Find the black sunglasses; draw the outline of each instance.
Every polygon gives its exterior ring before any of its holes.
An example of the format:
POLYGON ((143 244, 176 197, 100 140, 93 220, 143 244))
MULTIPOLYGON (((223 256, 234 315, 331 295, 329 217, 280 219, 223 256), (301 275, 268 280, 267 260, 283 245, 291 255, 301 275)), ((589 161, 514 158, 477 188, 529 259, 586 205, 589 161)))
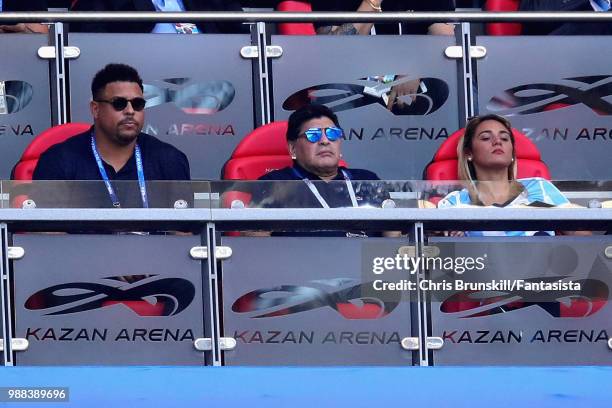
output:
POLYGON ((128 101, 134 110, 135 111, 141 111, 145 108, 146 102, 145 98, 137 97, 132 99, 128 99, 123 97, 116 97, 109 100, 98 99, 93 101, 98 102, 107 103, 112 106, 115 111, 122 111, 127 107, 128 101))

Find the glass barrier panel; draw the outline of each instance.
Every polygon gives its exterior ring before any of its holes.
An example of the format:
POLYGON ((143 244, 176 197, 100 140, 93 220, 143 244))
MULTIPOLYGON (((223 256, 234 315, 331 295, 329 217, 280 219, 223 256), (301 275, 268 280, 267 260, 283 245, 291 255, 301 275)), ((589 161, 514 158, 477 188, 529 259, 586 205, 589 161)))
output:
POLYGON ((15 353, 16 365, 204 365, 204 355, 194 347, 195 340, 204 337, 204 327, 210 327, 210 313, 204 313, 208 287, 202 273, 204 261, 195 260, 189 256, 191 249, 202 245, 199 235, 87 234, 59 234, 15 233, 12 237, 13 245, 23 249, 26 255, 12 264, 14 296, 15 337, 28 340, 28 349, 15 353))
MULTIPOLYGON (((477 45, 486 49, 486 57, 476 60, 477 76, 477 113, 481 115, 496 114, 508 119, 520 135, 515 134, 519 174, 550 173, 554 178, 569 180, 595 180, 608 178, 610 174, 608 164, 612 149, 612 106, 610 98, 612 87, 612 53, 604 52, 612 37, 608 35, 544 35, 540 36, 523 35, 519 36, 478 36, 475 41, 477 45), (545 162, 545 170, 540 168, 545 162)), ((552 26, 573 26, 573 34, 596 32, 595 27, 607 26, 599 32, 610 34, 610 23, 570 23, 530 23, 527 27, 538 27, 543 35, 552 26)))
POLYGON ((427 271, 417 285, 431 301, 432 336, 443 346, 432 354, 435 365, 612 365, 609 345, 612 308, 610 301, 610 290, 612 283, 612 238, 608 235, 594 235, 589 237, 545 236, 515 237, 492 236, 456 237, 429 237, 425 256, 409 260, 418 263, 427 271))
POLYGON ((147 181, 142 184, 137 181, 113 180, 107 184, 103 181, 2 181, 2 202, 4 208, 24 208, 28 209, 61 208, 77 209, 82 208, 173 208, 177 209, 198 208, 211 208, 213 201, 217 200, 216 196, 210 195, 210 183, 205 181, 200 182, 188 181, 147 181))
POLYGON ((377 265, 377 257, 393 257, 410 246, 410 240, 377 238, 352 239, 335 237, 284 237, 260 238, 223 236, 222 246, 232 247, 232 259, 222 264, 223 335, 236 340, 236 348, 225 353, 225 365, 387 365, 412 366, 417 352, 401 346, 410 341, 417 312, 416 293, 389 291, 382 285, 388 281, 411 281, 411 275, 405 271, 390 272, 382 279, 372 273, 373 265, 377 265))
POLYGON ((19 162, 24 150, 34 138, 52 125, 51 112, 52 108, 50 69, 49 61, 39 57, 38 51, 49 44, 49 36, 37 34, 0 34, 1 65, 0 70, 0 179, 8 179, 17 170, 13 167, 19 162))
POLYGON ((71 118, 75 121, 92 121, 89 106, 91 98, 90 84, 95 74, 111 61, 118 61, 137 68, 143 80, 144 97, 147 101, 144 112, 144 126, 142 131, 174 146, 188 156, 192 178, 213 179, 218 178, 222 168, 242 138, 254 129, 254 116, 253 71, 252 60, 241 56, 240 49, 251 44, 250 35, 226 35, 215 34, 184 36, 156 34, 102 33, 70 33, 68 37, 69 45, 82 50, 79 58, 70 61, 71 118), (122 47, 108 47, 121 42, 122 47))
POLYGON ((510 206, 549 207, 577 207, 600 208, 609 206, 612 201, 612 182, 604 180, 596 181, 551 181, 541 178, 527 178, 501 182, 485 181, 433 180, 359 180, 343 179, 338 172, 334 180, 329 181, 304 179, 296 180, 294 176, 288 176, 291 180, 230 181, 212 182, 211 186, 213 193, 219 195, 219 208, 262 208, 275 209, 308 208, 312 209, 333 208, 385 209, 396 208, 427 208, 453 206, 489 206, 506 207, 510 206))
POLYGON ((445 53, 450 47, 457 46, 455 36, 433 35, 373 36, 351 35, 347 36, 319 35, 315 36, 272 36, 272 44, 282 47, 283 57, 272 60, 274 108, 274 120, 286 120, 291 114, 309 103, 323 104, 335 113, 344 132, 342 147, 347 162, 353 166, 373 170, 384 179, 419 178, 441 144, 460 127, 462 89, 457 74, 462 64, 461 59, 448 58, 445 53))

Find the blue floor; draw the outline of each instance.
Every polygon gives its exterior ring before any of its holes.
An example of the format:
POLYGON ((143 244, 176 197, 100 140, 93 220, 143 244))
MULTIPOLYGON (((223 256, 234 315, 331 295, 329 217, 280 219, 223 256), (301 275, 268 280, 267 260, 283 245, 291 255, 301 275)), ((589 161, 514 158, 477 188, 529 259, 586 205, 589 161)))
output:
MULTIPOLYGON (((472 408, 476 406, 499 407, 555 407, 606 407, 612 403, 612 367, 550 367, 404 368, 395 367, 357 368, 299 368, 285 367, 263 368, 241 367, 75 367, 71 368, 33 367, 0 367, 0 387, 67 386, 70 390, 70 403, 52 403, 52 407, 181 407, 296 407, 319 408, 328 406, 347 407, 415 407, 419 404, 424 407, 472 408)), ((41 407, 41 403, 5 403, 4 406, 26 407, 31 406, 41 407)))

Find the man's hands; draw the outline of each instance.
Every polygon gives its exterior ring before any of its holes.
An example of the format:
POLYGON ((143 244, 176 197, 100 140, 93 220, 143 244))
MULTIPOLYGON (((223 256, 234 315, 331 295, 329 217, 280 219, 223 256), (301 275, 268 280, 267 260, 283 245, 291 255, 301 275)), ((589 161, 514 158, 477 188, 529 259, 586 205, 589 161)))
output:
POLYGON ((15 25, 0 25, 0 33, 29 33, 27 34, 35 33, 48 34, 48 26, 43 24, 33 23, 20 23, 15 25))
POLYGON ((406 105, 410 105, 416 99, 416 95, 420 85, 420 79, 416 79, 407 81, 392 87, 390 92, 388 101, 387 108, 390 112, 394 106, 401 108, 406 105), (407 102, 406 97, 410 97, 411 101, 407 102))

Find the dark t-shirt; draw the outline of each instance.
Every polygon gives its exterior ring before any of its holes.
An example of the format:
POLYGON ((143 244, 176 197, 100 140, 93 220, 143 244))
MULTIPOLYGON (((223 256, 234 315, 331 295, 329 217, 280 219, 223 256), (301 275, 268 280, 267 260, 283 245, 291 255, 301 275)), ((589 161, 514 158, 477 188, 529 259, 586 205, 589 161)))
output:
MULTIPOLYGON (((38 11, 47 11, 48 7, 46 0, 3 0, 0 8, 0 12, 15 12, 38 11)), ((0 23, 0 25, 14 25, 18 23, 18 21, 7 21, 0 23)))
MULTIPOLYGON (((454 11, 454 5, 452 0, 385 0, 382 4, 383 11, 397 12, 404 11, 413 11, 417 12, 430 11, 454 11)), ((352 11, 356 11, 361 3, 361 0, 311 0, 313 11, 342 11, 347 12, 352 11)), ((412 23, 410 24, 402 23, 402 33, 407 34, 427 34, 428 28, 432 23, 412 23)), ((399 34, 399 24, 376 24, 376 34, 399 34)), ((329 23, 315 22, 315 27, 334 25, 340 25, 336 23, 329 23)))
MULTIPOLYGON (((384 199, 388 198, 388 192, 382 190, 381 186, 373 183, 363 183, 359 181, 380 180, 376 174, 370 171, 361 169, 348 169, 340 167, 337 176, 329 183, 322 180, 317 176, 309 172, 294 162, 294 166, 300 174, 310 179, 330 208, 352 207, 352 203, 344 177, 341 170, 345 171, 348 175, 354 188, 358 206, 373 206, 380 207, 384 199), (381 190, 376 192, 377 188, 381 190)), ((289 166, 269 173, 259 178, 259 181, 278 181, 274 183, 260 183, 252 193, 251 206, 261 208, 322 208, 322 204, 317 199, 313 193, 297 174, 289 166), (289 181, 284 184, 280 181, 289 181)))
POLYGON ((2 0, 2 6, 0 11, 12 12, 33 11, 47 11, 48 5, 46 0, 2 0))
MULTIPOLYGON (((588 22, 584 23, 580 23, 570 22, 566 23, 548 22, 538 22, 534 23, 523 23, 522 35, 612 35, 612 23, 607 22, 603 23, 588 22)), ((538 11, 545 12, 568 11, 594 11, 589 0, 521 0, 519 7, 519 11, 538 11)))
MULTIPOLYGON (((325 182, 314 174, 309 172, 294 161, 294 167, 298 170, 299 174, 311 180, 318 191, 330 208, 353 207, 342 169, 347 173, 351 181, 359 207, 381 207, 383 201, 389 197, 389 193, 385 188, 384 183, 372 183, 371 181, 381 180, 376 174, 368 170, 339 168, 338 174, 332 182, 325 182)), ((276 181, 272 183, 255 183, 255 187, 252 191, 251 207, 260 208, 322 208, 323 206, 300 176, 293 171, 291 167, 286 167, 269 173, 259 178, 259 181, 276 181)), ((276 232, 272 235, 305 236, 346 236, 348 232, 342 231, 326 230, 328 231, 302 232, 276 232)), ((364 231, 353 231, 352 234, 364 235, 364 231)), ((379 236, 381 233, 367 234, 373 236, 379 236)))
MULTIPOLYGON (((75 183, 40 183, 41 190, 36 195, 37 206, 50 207, 111 207, 112 203, 101 177, 91 146, 91 132, 86 132, 53 146, 41 155, 33 175, 33 180, 94 180, 100 182, 92 183, 83 183, 79 186, 75 183)), ((192 199, 188 183, 149 183, 151 181, 190 181, 189 163, 185 154, 169 144, 142 132, 138 137, 137 142, 141 150, 144 174, 147 185, 149 207, 172 207, 176 199, 182 199, 190 203, 192 199)), ((122 207, 142 207, 142 201, 139 190, 135 156, 133 155, 117 173, 111 165, 103 163, 110 181, 126 181, 113 184, 122 207)))

